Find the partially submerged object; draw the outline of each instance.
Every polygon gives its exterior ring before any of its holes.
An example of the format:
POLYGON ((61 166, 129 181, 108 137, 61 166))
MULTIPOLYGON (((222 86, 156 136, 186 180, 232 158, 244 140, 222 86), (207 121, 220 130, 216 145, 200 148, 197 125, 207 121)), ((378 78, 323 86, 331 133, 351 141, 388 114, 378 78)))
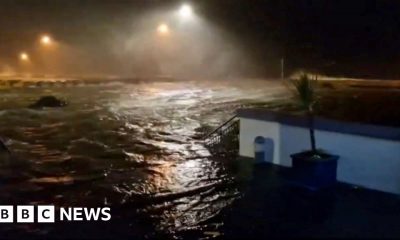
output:
POLYGON ((54 108, 59 107, 64 107, 68 104, 66 102, 57 98, 53 96, 43 96, 37 101, 33 104, 29 105, 29 108, 41 108, 50 107, 54 108))
POLYGON ((5 153, 10 153, 9 149, 8 149, 3 140, 3 139, 0 138, 0 153, 7 152, 5 153))
POLYGON ((12 156, 11 157, 11 152, 4 142, 4 141, 0 136, 0 165, 9 164, 12 156))

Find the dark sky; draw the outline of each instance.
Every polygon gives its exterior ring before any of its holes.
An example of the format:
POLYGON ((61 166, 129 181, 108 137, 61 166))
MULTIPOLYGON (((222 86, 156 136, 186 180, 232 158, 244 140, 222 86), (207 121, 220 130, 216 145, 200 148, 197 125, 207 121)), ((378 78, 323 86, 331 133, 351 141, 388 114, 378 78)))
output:
MULTIPOLYGON (((344 0, 194 0, 185 2, 192 4, 201 17, 229 33, 249 54, 257 64, 252 70, 255 75, 279 76, 279 59, 284 55, 288 69, 293 70, 303 68, 338 76, 381 78, 400 78, 400 26, 400 1, 344 0)), ((28 48, 39 34, 48 32, 64 42, 94 51, 106 43, 111 31, 129 27, 134 19, 147 11, 178 6, 182 1, 153 0, 0 0, 0 60, 14 64, 16 53, 21 49, 28 48)))

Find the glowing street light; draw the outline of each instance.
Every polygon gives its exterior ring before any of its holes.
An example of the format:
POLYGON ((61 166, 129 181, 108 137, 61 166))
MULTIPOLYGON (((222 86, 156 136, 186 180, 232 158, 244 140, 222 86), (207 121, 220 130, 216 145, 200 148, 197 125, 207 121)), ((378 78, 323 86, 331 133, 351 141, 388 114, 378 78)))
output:
POLYGON ((44 45, 48 45, 52 44, 52 40, 50 36, 46 35, 44 35, 40 38, 40 42, 44 45))
POLYGON ((170 30, 168 25, 164 23, 160 24, 157 28, 157 32, 162 35, 166 35, 169 34, 170 30))
POLYGON ((180 7, 179 12, 180 16, 184 18, 188 18, 192 16, 193 14, 193 10, 191 6, 186 4, 185 4, 180 7))
POLYGON ((20 60, 24 62, 30 61, 29 60, 29 55, 26 53, 25 52, 21 52, 19 56, 20 60))

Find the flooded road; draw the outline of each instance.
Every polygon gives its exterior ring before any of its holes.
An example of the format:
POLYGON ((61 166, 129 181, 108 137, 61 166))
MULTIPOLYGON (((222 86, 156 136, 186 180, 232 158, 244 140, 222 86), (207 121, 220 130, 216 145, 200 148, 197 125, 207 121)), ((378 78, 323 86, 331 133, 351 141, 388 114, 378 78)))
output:
MULTIPOLYGON (((194 230, 202 231, 205 223, 241 195, 235 184, 235 175, 229 166, 231 161, 213 158, 201 142, 202 129, 212 129, 231 117, 237 108, 271 100, 281 96, 284 89, 280 84, 267 81, 240 82, 242 83, 218 82, 161 82, 130 84, 113 83, 87 86, 20 88, 0 91, 0 133, 13 153, 13 159, 2 159, 0 172, 1 204, 47 204, 59 207, 80 206, 98 207, 111 206, 114 224, 112 230, 97 229, 95 235, 90 228, 82 230, 89 236, 109 233, 145 238, 163 234, 175 236, 181 231, 194 230), (67 108, 34 110, 25 108, 43 95, 53 95, 69 102, 67 108)), ((79 227, 72 223, 68 225, 9 225, 0 227, 1 233, 16 233, 37 236, 55 236, 61 233, 70 237, 80 237, 79 227)))

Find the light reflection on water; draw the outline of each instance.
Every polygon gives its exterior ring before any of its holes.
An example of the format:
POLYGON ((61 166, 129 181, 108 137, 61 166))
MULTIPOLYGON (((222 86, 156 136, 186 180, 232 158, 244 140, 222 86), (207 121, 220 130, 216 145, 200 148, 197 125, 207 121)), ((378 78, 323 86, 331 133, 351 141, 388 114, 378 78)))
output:
MULTIPOLYGON (((0 97, 0 131, 0 135, 6 138, 15 156, 12 160, 3 160, 1 164, 2 194, 0 198, 2 203, 43 203, 61 206, 82 205, 87 206, 112 205, 116 210, 113 217, 124 219, 124 223, 133 219, 131 213, 126 215, 127 209, 136 211, 134 215, 150 219, 156 229, 170 232, 199 227, 202 223, 216 214, 236 198, 239 192, 233 185, 234 177, 224 161, 214 159, 196 136, 198 128, 207 125, 215 126, 229 118, 238 107, 255 102, 271 100, 281 93, 282 87, 277 84, 266 82, 256 82, 249 89, 249 84, 207 83, 155 83, 128 85, 122 84, 60 88, 16 89, 4 91, 0 97), (53 95, 67 99, 70 105, 64 109, 32 110, 24 108, 42 95, 53 95)), ((129 228, 122 231, 135 231, 129 228)))

